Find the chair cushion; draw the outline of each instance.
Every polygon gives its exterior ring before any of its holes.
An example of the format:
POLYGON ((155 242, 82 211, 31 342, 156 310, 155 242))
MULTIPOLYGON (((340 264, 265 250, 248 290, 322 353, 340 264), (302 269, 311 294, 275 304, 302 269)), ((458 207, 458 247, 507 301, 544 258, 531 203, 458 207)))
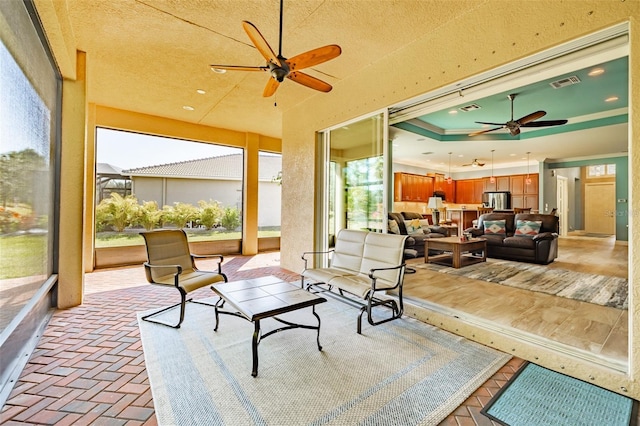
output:
POLYGON ((535 249, 535 243, 532 238, 525 238, 519 237, 513 236, 515 237, 508 237, 503 240, 503 246, 506 247, 516 248, 535 249))
MULTIPOLYGON (((188 293, 197 289, 219 282, 224 281, 224 277, 221 275, 213 272, 201 271, 197 271, 190 272, 183 272, 179 277, 179 285, 188 293)), ((155 278, 154 281, 158 284, 174 285, 174 275, 170 274, 155 278)))
POLYGON ((328 283, 331 279, 342 276, 353 275, 358 272, 345 269, 334 267, 330 268, 316 268, 310 269, 303 271, 301 275, 315 282, 322 283, 328 283))

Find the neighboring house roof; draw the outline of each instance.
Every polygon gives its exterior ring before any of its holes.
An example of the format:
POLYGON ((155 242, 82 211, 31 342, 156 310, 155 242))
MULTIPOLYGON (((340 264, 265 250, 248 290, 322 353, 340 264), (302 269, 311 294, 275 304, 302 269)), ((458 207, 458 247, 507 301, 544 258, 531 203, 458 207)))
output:
POLYGON ((106 163, 97 163, 96 166, 96 174, 99 175, 115 175, 120 176, 122 173, 122 169, 116 166, 106 163))
MULTIPOLYGON (((231 180, 241 180, 243 169, 243 154, 231 154, 229 155, 219 156, 173 163, 123 170, 121 174, 133 177, 164 177, 187 178, 231 180)), ((264 181, 271 181, 276 177, 281 170, 281 156, 269 155, 260 155, 259 180, 264 181)))

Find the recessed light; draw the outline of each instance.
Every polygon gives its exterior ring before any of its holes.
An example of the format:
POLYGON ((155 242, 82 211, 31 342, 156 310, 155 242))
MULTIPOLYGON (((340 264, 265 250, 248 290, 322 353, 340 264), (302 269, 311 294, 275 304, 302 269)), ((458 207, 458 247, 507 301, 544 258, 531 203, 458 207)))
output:
POLYGON ((201 89, 199 89, 195 91, 199 94, 206 94, 206 91, 201 89))
POLYGON ((606 97, 605 102, 614 102, 620 99, 616 96, 612 96, 607 98, 606 97))
POLYGON ((463 154, 459 154, 458 157, 461 158, 465 156, 463 154))
POLYGON ((182 107, 184 108, 182 109, 189 111, 194 111, 195 109, 195 108, 191 106, 186 105, 182 107))
POLYGON ((587 74, 592 77, 600 75, 604 73, 606 71, 602 68, 596 68, 592 70, 587 74))
POLYGON ((226 70, 213 67, 211 67, 211 70, 215 73, 222 74, 226 73, 226 70))
POLYGON ((447 113, 452 114, 456 114, 459 112, 456 110, 451 110, 447 113))

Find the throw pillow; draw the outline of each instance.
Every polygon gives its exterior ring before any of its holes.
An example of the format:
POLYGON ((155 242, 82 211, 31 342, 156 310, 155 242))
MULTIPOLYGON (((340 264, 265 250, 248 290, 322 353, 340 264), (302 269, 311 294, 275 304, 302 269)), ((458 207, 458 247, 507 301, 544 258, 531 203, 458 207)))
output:
POLYGON ((421 218, 420 223, 422 230, 425 234, 429 234, 431 231, 430 225, 428 219, 422 219, 421 218))
POLYGON ((400 230, 398 225, 396 221, 391 219, 389 220, 388 221, 388 232, 394 234, 400 234, 400 230))
POLYGON ((406 229, 408 234, 412 234, 417 232, 418 231, 422 232, 422 230, 419 219, 411 219, 413 220, 408 220, 404 221, 406 229))
POLYGON ((490 220, 488 221, 483 221, 484 227, 484 233, 491 235, 506 235, 506 220, 490 220))
POLYGON ((539 234, 541 227, 542 221, 538 221, 516 220, 516 229, 514 234, 515 236, 528 237, 532 238, 534 236, 539 234))

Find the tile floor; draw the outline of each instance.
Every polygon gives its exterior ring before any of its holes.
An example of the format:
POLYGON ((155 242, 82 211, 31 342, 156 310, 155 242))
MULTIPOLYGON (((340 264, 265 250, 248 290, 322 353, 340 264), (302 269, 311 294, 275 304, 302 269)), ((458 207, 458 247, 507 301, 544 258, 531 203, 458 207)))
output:
MULTIPOLYGON (((419 303, 423 300, 491 322, 495 325, 518 330, 538 337, 542 340, 556 343, 576 351, 585 357, 615 368, 625 370, 628 362, 628 311, 500 285, 418 269, 418 273, 405 276, 404 296, 419 303)), ((628 278, 628 246, 616 244, 613 239, 593 238, 561 238, 559 242, 559 257, 546 267, 550 269, 561 269, 628 278)), ((410 262, 424 263, 424 259, 415 259, 410 262)))
MULTIPOLYGON (((56 311, 0 414, 0 425, 157 425, 151 393, 146 373, 136 316, 137 311, 174 303, 176 292, 146 284, 142 267, 131 267, 94 272, 85 276, 86 293, 83 305, 69 309, 56 311)), ((444 421, 442 425, 495 425, 492 421, 480 414, 480 410, 524 362, 520 359, 514 358, 483 385, 444 421)), ((299 279, 296 273, 279 268, 276 252, 263 255, 225 259, 224 270, 231 280, 273 275, 292 281, 299 279)), ((200 288, 194 297, 209 297, 210 290, 200 288)))

